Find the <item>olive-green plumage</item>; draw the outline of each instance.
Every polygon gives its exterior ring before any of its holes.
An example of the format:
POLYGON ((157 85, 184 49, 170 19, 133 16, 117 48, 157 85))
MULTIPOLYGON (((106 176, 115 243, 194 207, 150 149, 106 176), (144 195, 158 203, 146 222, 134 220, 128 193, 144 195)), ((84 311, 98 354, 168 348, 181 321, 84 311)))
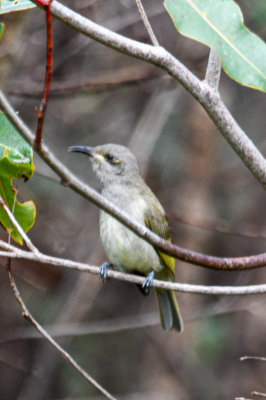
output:
MULTIPOLYGON (((137 221, 146 226, 164 239, 171 241, 171 236, 164 210, 160 203, 140 175, 139 168, 135 156, 124 146, 113 144, 108 144, 94 147, 78 146, 70 147, 69 151, 83 152, 89 155, 93 170, 101 183, 103 196, 115 204, 137 221)), ((110 215, 101 210, 100 215, 100 229, 101 239, 106 253, 110 261, 117 270, 147 276, 153 271, 155 278, 174 282, 175 258, 156 250, 153 246, 142 239, 110 215)), ((162 328, 167 331, 172 329, 182 332, 183 324, 174 292, 155 288, 159 308, 162 328)), ((150 285, 146 285, 142 291, 147 293, 150 285)))

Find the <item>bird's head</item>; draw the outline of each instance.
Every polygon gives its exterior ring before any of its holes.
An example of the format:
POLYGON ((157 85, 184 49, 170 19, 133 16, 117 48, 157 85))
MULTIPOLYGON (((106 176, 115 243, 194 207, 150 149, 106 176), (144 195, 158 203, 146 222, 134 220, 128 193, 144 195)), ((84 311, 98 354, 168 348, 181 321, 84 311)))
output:
POLYGON ((114 144, 107 144, 94 147, 82 146, 72 146, 68 148, 68 152, 80 152, 88 155, 91 162, 93 170, 103 186, 115 183, 129 183, 139 177, 139 169, 137 161, 132 152, 125 146, 114 144))

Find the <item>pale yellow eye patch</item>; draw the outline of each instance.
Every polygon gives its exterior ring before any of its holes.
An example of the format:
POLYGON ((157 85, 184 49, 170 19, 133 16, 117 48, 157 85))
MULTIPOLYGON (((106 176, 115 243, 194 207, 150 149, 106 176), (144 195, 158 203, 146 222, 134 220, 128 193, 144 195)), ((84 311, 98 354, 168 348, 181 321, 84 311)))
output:
POLYGON ((120 164, 121 163, 120 160, 117 159, 113 162, 116 164, 120 164))

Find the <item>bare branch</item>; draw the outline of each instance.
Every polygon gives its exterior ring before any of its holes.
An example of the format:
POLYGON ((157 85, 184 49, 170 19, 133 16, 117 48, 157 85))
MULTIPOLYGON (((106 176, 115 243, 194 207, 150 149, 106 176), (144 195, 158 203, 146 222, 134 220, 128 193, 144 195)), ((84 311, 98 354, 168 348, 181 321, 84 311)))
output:
POLYGON ((64 350, 48 333, 35 319, 30 313, 25 304, 16 285, 13 274, 10 267, 8 271, 11 286, 13 290, 14 295, 22 309, 22 314, 24 318, 28 320, 43 337, 54 347, 84 378, 98 390, 108 399, 113 400, 117 400, 108 392, 96 381, 71 357, 71 355, 64 350))
MULTIPOLYGON (((144 226, 134 220, 124 212, 93 189, 79 180, 55 157, 47 146, 44 143, 41 148, 36 151, 43 159, 61 179, 63 183, 114 217, 142 238, 167 254, 171 255, 178 259, 194 264, 203 266, 209 268, 223 270, 241 270, 261 267, 266 266, 266 253, 246 257, 226 258, 207 255, 186 249, 169 242, 161 238, 144 226)), ((34 141, 34 135, 31 131, 17 114, 7 100, 2 91, 0 91, 0 105, 3 110, 12 123, 26 140, 33 145, 34 141)))
POLYGON ((76 30, 105 45, 125 54, 135 57, 153 64, 165 70, 170 75, 177 80, 198 100, 230 145, 261 184, 266 189, 266 161, 263 156, 234 119, 222 101, 218 93, 205 81, 202 82, 179 61, 162 47, 158 46, 151 46, 125 37, 109 30, 93 22, 54 0, 51 6, 51 10, 53 15, 76 30))
POLYGON ((219 84, 221 72, 221 63, 220 59, 213 49, 210 49, 209 58, 206 73, 205 80, 208 85, 213 89, 216 91, 218 91, 219 84))
MULTIPOLYGON (((37 253, 39 252, 38 250, 33 244, 20 225, 17 221, 12 213, 9 209, 0 195, 0 204, 9 217, 11 222, 15 227, 24 240, 28 247, 33 253, 37 253)), ((10 230, 11 232, 11 227, 10 230)))
POLYGON ((49 93, 52 75, 53 63, 53 41, 52 18, 51 11, 50 7, 53 0, 48 0, 44 3, 43 0, 39 0, 40 3, 43 3, 46 14, 46 22, 47 44, 46 67, 44 89, 42 99, 40 105, 40 107, 35 109, 38 120, 37 121, 36 136, 34 145, 37 149, 41 147, 44 120, 46 111, 47 104, 49 97, 49 93))
POLYGON ((240 361, 253 360, 266 361, 266 357, 252 356, 244 356, 240 358, 240 361))
MULTIPOLYGON (((173 282, 168 282, 154 279, 153 283, 153 287, 155 287, 182 292, 198 294, 223 295, 240 295, 261 294, 266 293, 266 284, 243 286, 233 287, 235 286, 209 286, 189 284, 173 282)), ((38 254, 16 248, 15 246, 12 246, 12 252, 0 251, 0 257, 8 257, 14 259, 21 259, 35 261, 37 262, 75 270, 92 273, 98 275, 100 268, 101 267, 89 265, 82 263, 60 258, 49 256, 39 252, 38 254)), ((108 277, 132 283, 141 284, 144 282, 145 278, 136 275, 123 273, 116 271, 108 270, 108 277)), ((2 241, 0 239, 0 246, 2 241)))
POLYGON ((253 391, 251 394, 252 396, 256 396, 264 398, 266 398, 266 393, 258 392, 257 391, 253 391))
POLYGON ((231 226, 230 223, 223 220, 214 221, 210 220, 204 221, 197 217, 188 215, 184 216, 184 212, 183 214, 182 211, 177 212, 176 211, 168 213, 168 216, 172 222, 173 219, 178 223, 191 226, 191 227, 209 231, 216 232, 228 235, 234 235, 239 236, 244 238, 259 239, 266 239, 266 229, 255 225, 247 225, 241 224, 241 227, 235 226, 231 226))
POLYGON ((2 249, 12 252, 15 250, 16 252, 17 248, 8 243, 4 242, 5 241, 0 240, 0 248, 4 248, 2 249))
POLYGON ((180 87, 174 90, 170 90, 158 93, 156 92, 152 94, 143 110, 138 122, 133 130, 128 146, 132 151, 133 153, 138 154, 138 160, 141 166, 142 175, 145 177, 148 168, 150 157, 153 153, 156 142, 162 133, 165 125, 169 118, 169 115, 175 107, 177 100, 180 95, 180 87), (146 138, 144 143, 143 139, 144 135, 146 138), (145 134, 149 131, 149 135, 145 134))
POLYGON ((156 37, 150 24, 144 8, 142 4, 141 0, 135 0, 138 10, 143 21, 145 27, 152 42, 154 46, 159 46, 159 43, 156 37))
POLYGON ((238 397, 233 400, 253 400, 251 399, 245 398, 243 397, 238 397))
MULTIPOLYGON (((44 326, 45 330, 49 331, 53 337, 57 337, 82 336, 87 335, 112 333, 155 326, 160 326, 160 321, 158 313, 151 313, 135 314, 129 316, 105 319, 79 323, 58 323, 44 326)), ((6 329, 0 335, 0 344, 1 344, 17 340, 30 339, 41 339, 40 335, 31 327, 22 327, 14 328, 6 329)))
MULTIPOLYGON (((12 271, 11 266, 11 260, 10 253, 8 253, 7 264, 7 270, 11 286, 15 297, 22 309, 22 313, 23 317, 29 321, 37 331, 41 333, 41 335, 55 347, 58 351, 85 379, 104 395, 107 399, 112 400, 117 400, 108 392, 83 369, 71 356, 71 355, 64 350, 33 317, 27 308, 16 285, 12 271)), ((10 245, 11 237, 11 232, 12 224, 15 226, 31 250, 33 254, 38 255, 39 251, 35 248, 13 215, 17 194, 17 189, 13 201, 12 213, 8 208, 0 195, 0 203, 3 208, 8 215, 10 219, 10 226, 8 238, 8 245, 10 245)), ((15 246, 10 246, 13 248, 15 246)))
MULTIPOLYGON (((160 326, 160 320, 157 312, 152 312, 148 313, 139 313, 127 316, 118 317, 85 322, 57 322, 49 325, 45 325, 44 329, 50 332, 53 337, 85 336, 97 334, 107 334, 111 333, 144 328, 156 326, 160 326)), ((0 332, 0 344, 6 343, 18 340, 31 339, 43 339, 33 327, 13 327, 0 332)), ((224 315, 228 313, 246 311, 241 308, 227 309, 228 308, 219 311, 216 309, 201 313, 196 313, 188 317, 183 318, 186 324, 190 322, 204 318, 204 319, 224 315)))
MULTIPOLYGON (((50 97, 64 96, 68 95, 72 96, 76 92, 98 92, 117 88, 123 85, 131 84, 142 81, 158 77, 158 73, 150 66, 142 67, 144 66, 138 67, 131 67, 121 68, 110 73, 103 73, 99 76, 95 77, 89 77, 88 79, 80 81, 74 80, 76 81, 53 82, 53 86, 50 90, 50 97)), ((18 96, 36 97, 42 93, 42 89, 39 83, 34 83, 31 81, 17 81, 10 82, 7 89, 8 94, 18 96)))

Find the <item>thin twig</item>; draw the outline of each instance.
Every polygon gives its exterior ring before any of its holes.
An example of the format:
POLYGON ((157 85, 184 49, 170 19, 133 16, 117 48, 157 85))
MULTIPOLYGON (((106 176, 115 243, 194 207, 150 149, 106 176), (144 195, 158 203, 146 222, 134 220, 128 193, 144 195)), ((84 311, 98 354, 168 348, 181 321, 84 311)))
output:
MULTIPOLYGON (((60 337, 79 336, 99 334, 106 334, 125 331, 135 329, 145 328, 160 325, 160 321, 158 313, 154 313, 138 314, 125 317, 120 317, 79 323, 60 323, 44 326, 45 330, 50 332, 53 337, 60 337)), ((29 339, 41 339, 39 334, 32 328, 19 328, 6 330, 0 334, 0 344, 18 340, 29 339)))
MULTIPOLYGON (((151 67, 138 67, 134 66, 134 67, 121 68, 111 73, 102 73, 101 76, 91 77, 85 80, 65 81, 53 82, 53 86, 50 90, 50 97, 64 96, 69 95, 73 96, 77 92, 84 93, 95 92, 99 92, 118 88, 123 85, 132 84, 142 81, 158 77, 158 73, 151 67)), ((42 92, 41 86, 37 83, 21 81, 15 81, 8 85, 7 92, 11 95, 26 97, 25 96, 33 98, 40 95, 42 92)))
MULTIPOLYGON (((104 395, 107 399, 112 400, 117 400, 108 392, 96 381, 74 360, 69 353, 66 352, 48 333, 34 318, 29 311, 26 306, 16 285, 12 271, 11 266, 11 258, 9 252, 6 265, 11 287, 13 291, 14 295, 22 309, 22 313, 23 317, 29 321, 37 331, 39 331, 44 338, 49 341, 74 368, 91 384, 104 395)), ((30 240, 12 214, 14 212, 17 195, 17 187, 16 192, 14 198, 12 209, 12 213, 9 209, 5 204, 0 195, 0 201, 2 206, 7 213, 8 210, 8 215, 10 219, 10 227, 8 237, 8 244, 10 247, 12 223, 14 224, 23 237, 24 239, 35 255, 39 254, 38 250, 33 246, 30 240)))
POLYGON ((137 7, 143 22, 149 36, 154 46, 159 46, 159 43, 157 39, 149 22, 147 15, 143 6, 141 0, 135 0, 137 7))
MULTIPOLYGON (((5 203, 0 194, 0 204, 9 217, 11 222, 15 227, 24 240, 30 250, 35 254, 39 252, 38 250, 33 244, 20 225, 8 207, 5 203)), ((10 231, 11 233, 11 228, 10 231)))
MULTIPOLYGON (((59 68, 73 58, 73 56, 79 52, 84 52, 84 48, 86 48, 92 43, 91 39, 82 35, 73 35, 73 38, 67 41, 65 45, 61 43, 60 48, 57 49, 57 58, 54 59, 54 70, 59 68)), ((117 15, 110 19, 110 15, 102 20, 102 25, 116 32, 122 32, 127 29, 134 26, 139 23, 139 13, 132 12, 124 16, 121 20, 121 16, 117 14, 117 15)), ((161 6, 154 1, 149 7, 149 18, 157 17, 164 12, 161 6)), ((39 76, 39 71, 40 67, 36 67, 36 76, 39 76)))
POLYGON ((208 62, 205 79, 206 83, 213 89, 216 91, 218 91, 219 84, 221 72, 221 63, 220 59, 213 49, 210 49, 209 57, 208 62))
POLYGON ((52 16, 50 7, 53 0, 48 0, 44 3, 42 0, 40 3, 45 8, 46 14, 47 45, 46 67, 45 76, 45 81, 43 95, 40 105, 39 109, 35 109, 38 119, 37 125, 36 134, 34 145, 37 149, 41 147, 43 129, 43 125, 44 121, 47 104, 49 96, 50 85, 51 81, 53 64, 53 43, 52 20, 52 16))
MULTIPOLYGON (((182 292, 198 294, 221 295, 242 295, 261 294, 266 293, 266 284, 242 286, 209 286, 172 282, 168 282, 155 279, 153 281, 153 287, 155 287, 182 292)), ((49 256, 39 252, 38 254, 16 248, 15 246, 12 246, 12 252, 4 251, 0 251, 0 257, 8 257, 16 259, 21 259, 35 261, 44 264, 81 271, 98 275, 100 267, 86 264, 66 259, 49 256)), ((108 270, 108 277, 128 282, 140 284, 144 282, 145 278, 136 275, 110 270, 108 270)), ((0 244, 1 246, 1 239, 0 244)))
POLYGON ((7 243, 1 240, 0 241, 0 248, 4 248, 3 249, 8 251, 13 252, 14 248, 15 250, 16 248, 10 244, 7 243))
MULTIPOLYGON (((185 249, 161 238, 146 227, 135 221, 131 217, 89 186, 85 184, 78 179, 55 157, 47 146, 43 144, 41 148, 37 151, 41 157, 61 179, 63 183, 88 200, 108 213, 121 222, 139 236, 165 253, 183 261, 213 269, 224 270, 244 270, 266 266, 266 253, 251 256, 230 258, 212 256, 185 249)), ((32 145, 34 141, 34 135, 24 122, 17 114, 6 98, 2 91, 0 91, 0 105, 8 118, 26 140, 32 145)))
POLYGON ((233 400, 253 400, 251 399, 245 398, 243 397, 238 397, 233 400))
MULTIPOLYGON (((11 213, 14 218, 15 205, 16 205, 18 190, 18 185, 19 179, 22 177, 18 176, 17 180, 16 178, 16 183, 14 188, 15 192, 13 203, 13 204, 12 208, 11 213)), ((8 244, 12 243, 11 242, 11 235, 12 225, 12 221, 10 220, 9 234, 8 239, 8 244)), ((1 200, 1 196, 0 194, 0 198, 1 200)))
MULTIPOLYGON (((160 326, 160 320, 157 312, 152 312, 148 313, 138 313, 130 316, 91 321, 87 322, 57 322, 49 325, 45 325, 44 329, 49 332, 54 337, 84 336, 97 334, 107 334, 111 333, 144 328, 156 326, 160 326)), ((0 333, 0 344, 18 340, 33 339, 42 339, 33 327, 13 327, 0 333)), ((188 317, 183 318, 186 324, 197 320, 220 316, 221 315, 226 315, 233 312, 244 312, 248 310, 239 308, 219 310, 214 309, 207 312, 193 314, 188 317)))
POLYGON ((209 86, 205 81, 201 81, 178 60, 161 46, 151 46, 125 37, 109 30, 95 23, 73 11, 55 0, 50 7, 53 15, 64 23, 69 25, 78 31, 107 46, 120 52, 137 58, 153 64, 164 70, 175 79, 179 81, 201 104, 222 134, 236 153, 250 170, 262 186, 266 188, 266 160, 253 143, 239 126, 222 101, 218 93, 209 86))
POLYGON ((138 161, 140 162, 142 174, 145 178, 148 169, 150 158, 154 151, 155 144, 163 131, 164 126, 169 119, 169 115, 173 110, 180 95, 180 88, 173 90, 165 91, 161 93, 153 93, 147 102, 137 123, 133 132, 132 132, 128 146, 132 151, 133 153, 138 154, 138 161), (149 131, 149 135, 145 134, 149 131), (145 137, 145 141, 143 141, 143 137, 145 137))
POLYGON ((197 217, 188 215, 184 216, 185 213, 179 212, 174 211, 167 214, 171 221, 175 221, 182 224, 208 231, 222 233, 222 234, 239 236, 244 238, 259 239, 266 239, 266 230, 258 226, 254 225, 243 225, 239 226, 241 227, 231 226, 229 222, 224 221, 220 220, 216 221, 208 220, 204 220, 204 221, 197 217))
POLYGON ((251 394, 251 395, 261 397, 266 398, 266 393, 259 392, 255 391, 254 390, 251 394))
POLYGON ((8 268, 8 273, 12 289, 15 296, 22 309, 22 314, 25 319, 27 319, 44 338, 51 343, 52 346, 56 348, 61 355, 90 383, 104 395, 108 399, 113 400, 117 400, 100 385, 71 357, 71 355, 64 350, 48 333, 35 319, 30 313, 25 304, 16 285, 13 274, 10 267, 8 268))
POLYGON ((266 357, 252 356, 244 356, 240 358, 240 361, 253 360, 266 361, 266 357))

